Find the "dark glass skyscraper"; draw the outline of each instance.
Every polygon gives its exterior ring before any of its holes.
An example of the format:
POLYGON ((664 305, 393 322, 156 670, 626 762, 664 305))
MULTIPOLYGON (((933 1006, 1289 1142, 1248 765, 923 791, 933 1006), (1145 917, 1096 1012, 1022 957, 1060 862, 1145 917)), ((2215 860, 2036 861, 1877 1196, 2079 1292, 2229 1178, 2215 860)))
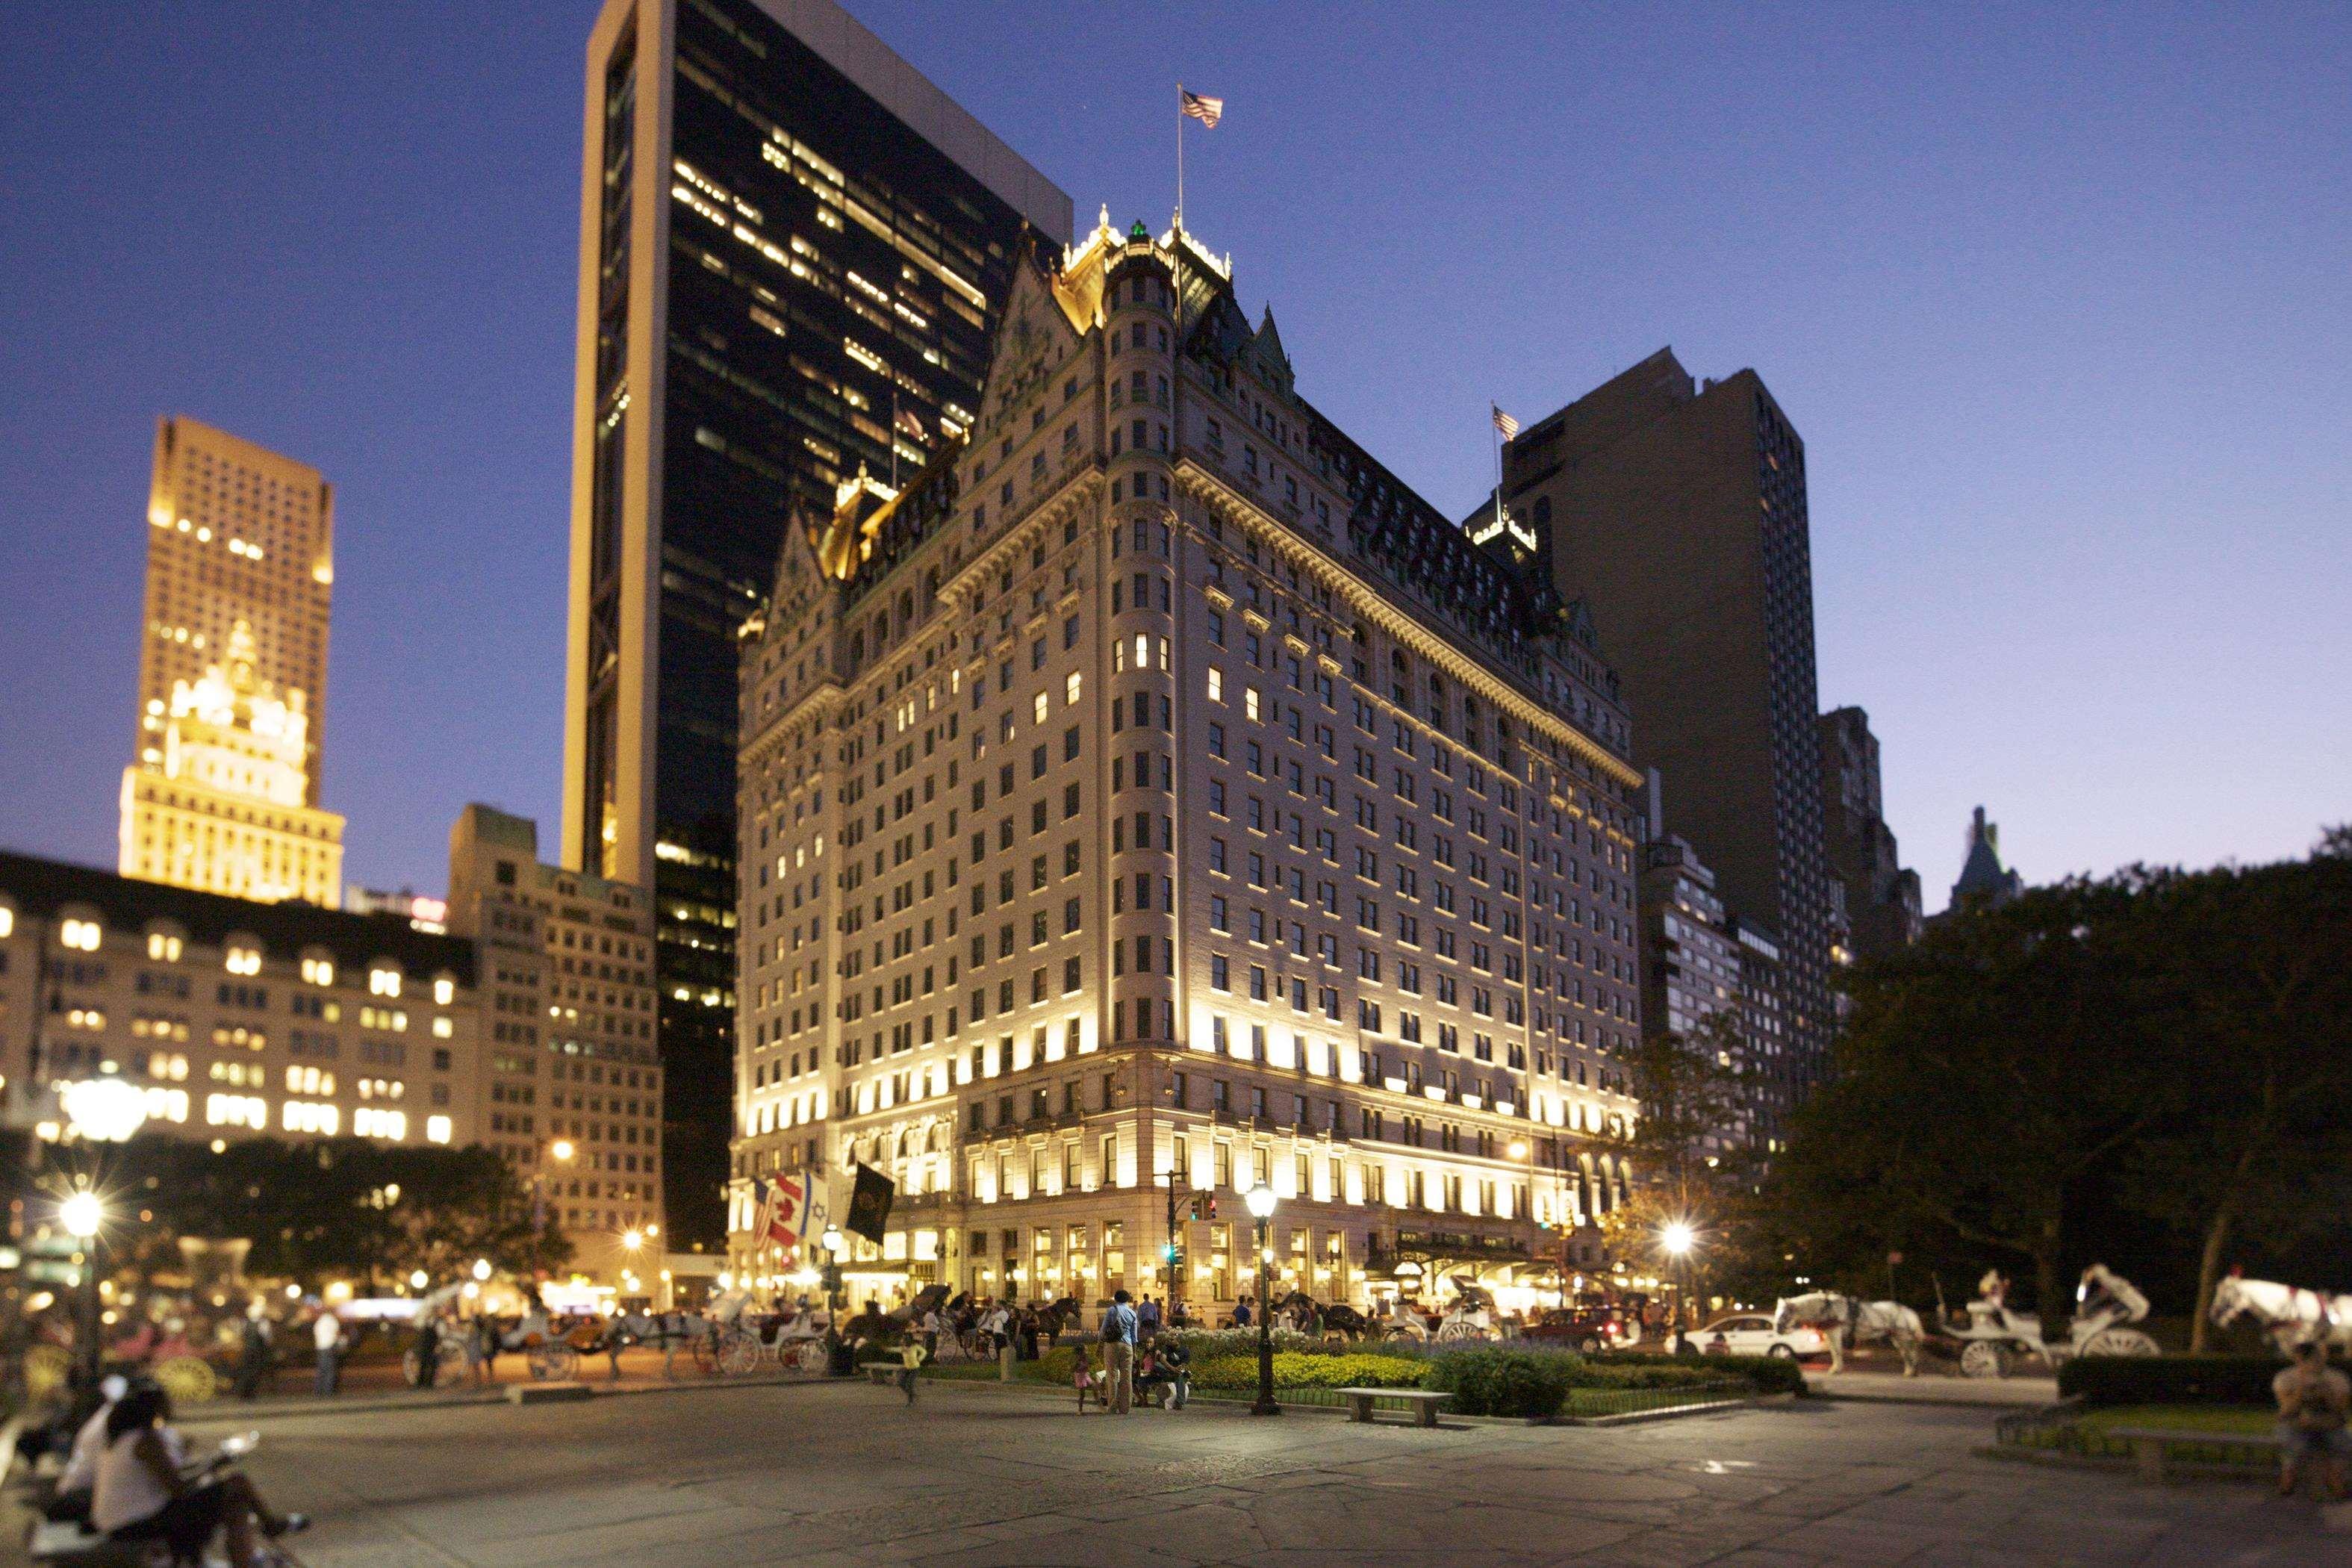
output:
POLYGON ((686 1243, 721 1236, 734 1011, 736 628, 766 592, 784 526, 795 516, 829 519, 841 481, 912 472, 973 418, 992 322, 1025 230, 1067 243, 1070 200, 830 0, 610 0, 590 37, 584 117, 563 829, 565 864, 655 889, 665 1094, 664 1156, 673 1238, 686 1243))

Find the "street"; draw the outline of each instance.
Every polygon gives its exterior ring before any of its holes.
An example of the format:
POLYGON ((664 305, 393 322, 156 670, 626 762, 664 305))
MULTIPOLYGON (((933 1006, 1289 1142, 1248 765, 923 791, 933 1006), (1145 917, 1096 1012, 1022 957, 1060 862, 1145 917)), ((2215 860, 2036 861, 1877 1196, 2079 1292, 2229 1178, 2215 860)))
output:
MULTIPOLYGON (((1079 1417, 1066 1396, 927 1384, 916 1406, 864 1383, 754 1386, 715 1384, 565 1405, 272 1415, 250 1469, 274 1503, 313 1512, 319 1527, 297 1544, 310 1568, 582 1568, 655 1562, 670 1568, 859 1564, 1297 1565, 1553 1563, 1785 1565, 1819 1563, 2340 1564, 2345 1538, 2321 1532, 2314 1509, 2242 1483, 2143 1487, 2123 1477, 1978 1459, 1993 1413, 1970 1408, 1813 1402, 1609 1429, 1456 1424, 1433 1433, 1297 1413, 1258 1421, 1227 1409, 1079 1417)), ((189 1426, 204 1440, 236 1427, 232 1415, 189 1426)))

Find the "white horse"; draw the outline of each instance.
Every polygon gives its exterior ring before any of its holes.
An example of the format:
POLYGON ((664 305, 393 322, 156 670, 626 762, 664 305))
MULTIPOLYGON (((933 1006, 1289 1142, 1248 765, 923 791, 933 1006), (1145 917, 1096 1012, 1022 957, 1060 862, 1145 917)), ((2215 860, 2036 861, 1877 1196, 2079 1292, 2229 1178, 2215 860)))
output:
POLYGON ((2273 1281, 2246 1279, 2235 1268, 2217 1285, 2209 1315, 2216 1326, 2225 1328, 2242 1314, 2257 1321, 2282 1355, 2290 1355, 2298 1345, 2322 1340, 2352 1353, 2352 1294, 2329 1295, 2273 1281))
POLYGON ((1774 1317, 1775 1331, 1783 1333, 1799 1322, 1827 1322, 1833 1372, 1843 1370, 1843 1357, 1840 1331, 1855 1344, 1882 1340, 1891 1344, 1902 1359, 1906 1376, 1916 1376, 1918 1350, 1926 1331, 1917 1311, 1894 1300, 1862 1301, 1837 1292, 1818 1291, 1778 1300, 1774 1317))

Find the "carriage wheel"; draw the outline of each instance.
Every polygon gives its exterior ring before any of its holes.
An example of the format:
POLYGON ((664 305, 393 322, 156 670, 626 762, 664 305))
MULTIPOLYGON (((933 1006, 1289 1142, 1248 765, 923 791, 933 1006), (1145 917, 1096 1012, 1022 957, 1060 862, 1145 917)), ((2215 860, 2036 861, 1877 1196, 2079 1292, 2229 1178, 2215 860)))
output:
POLYGON ((1399 1325, 1389 1328, 1383 1336, 1389 1342, 1417 1342, 1425 1340, 1426 1335, 1405 1326, 1399 1325))
POLYGON ((2108 1329, 2095 1336, 2084 1353, 2116 1357, 2151 1357, 2160 1354, 2160 1348, 2151 1337, 2143 1331, 2132 1329, 2108 1329))
POLYGON ((1960 1370, 1964 1376, 1974 1378, 2005 1378, 2009 1373, 2010 1354, 2005 1347, 1992 1341, 1978 1340, 1968 1342, 1960 1355, 1960 1370))
POLYGON ((577 1373, 578 1352, 570 1344, 558 1341, 534 1347, 527 1354, 528 1370, 532 1379, 543 1381, 568 1381, 577 1373))
POLYGON ((755 1335, 739 1331, 729 1335, 722 1342, 719 1359, 721 1369, 731 1375, 747 1373, 756 1369, 761 1352, 761 1343, 755 1335))
POLYGON ((190 1355, 171 1358, 160 1363, 153 1371, 154 1380, 166 1391, 176 1405, 201 1403, 213 1399, 217 1388, 217 1379, 212 1367, 200 1357, 190 1355))

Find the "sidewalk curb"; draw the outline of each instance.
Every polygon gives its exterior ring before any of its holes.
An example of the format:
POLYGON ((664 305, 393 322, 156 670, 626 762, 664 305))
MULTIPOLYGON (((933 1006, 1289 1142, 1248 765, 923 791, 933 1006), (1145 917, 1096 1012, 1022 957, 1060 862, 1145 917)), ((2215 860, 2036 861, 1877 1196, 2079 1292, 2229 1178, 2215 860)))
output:
MULTIPOLYGON (((530 1385, 500 1384, 446 1395, 414 1395, 406 1398, 355 1397, 351 1399, 252 1402, 215 1401, 188 1407, 182 1417, 187 1425, 238 1425, 249 1421, 295 1419, 359 1414, 394 1414, 508 1405, 507 1388, 530 1385)), ((583 1383, 595 1401, 622 1397, 798 1386, 847 1381, 818 1375, 719 1377, 618 1384, 583 1383)))

